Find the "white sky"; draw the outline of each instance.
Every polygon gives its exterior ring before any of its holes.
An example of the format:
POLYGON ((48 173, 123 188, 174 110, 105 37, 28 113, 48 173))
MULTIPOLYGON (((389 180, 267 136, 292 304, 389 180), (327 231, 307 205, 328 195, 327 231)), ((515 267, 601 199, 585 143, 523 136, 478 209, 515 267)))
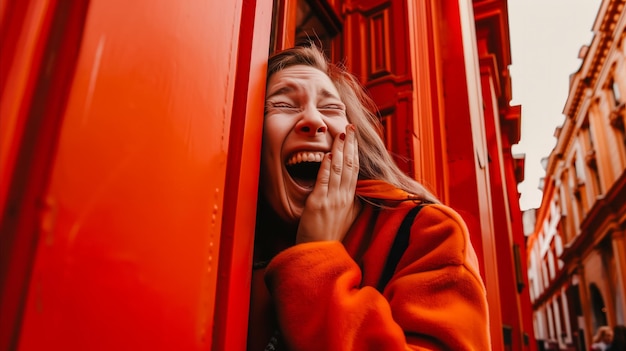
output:
POLYGON ((577 57, 581 47, 590 44, 593 37, 592 27, 602 0, 509 0, 508 4, 512 62, 510 68, 513 96, 512 105, 522 105, 521 126, 521 142, 513 147, 513 154, 525 154, 525 180, 517 187, 521 194, 520 205, 522 210, 540 207, 542 194, 538 187, 545 172, 541 164, 541 159, 549 156, 556 142, 554 135, 555 128, 563 123, 564 117, 562 112, 567 98, 569 87, 569 76, 579 70, 582 60, 577 57))

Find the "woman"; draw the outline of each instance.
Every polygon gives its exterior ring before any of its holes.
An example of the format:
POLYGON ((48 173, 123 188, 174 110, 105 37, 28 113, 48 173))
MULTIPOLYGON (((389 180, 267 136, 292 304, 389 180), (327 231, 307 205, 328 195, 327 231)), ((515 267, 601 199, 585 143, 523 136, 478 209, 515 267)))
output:
POLYGON ((250 312, 248 350, 490 350, 485 288, 479 274, 478 263, 463 220, 455 211, 443 205, 421 185, 403 173, 394 163, 378 133, 380 129, 373 102, 366 95, 356 79, 342 68, 329 63, 322 53, 314 47, 297 47, 274 55, 269 61, 262 152, 260 190, 250 312), (389 256, 394 238, 405 231, 408 239, 407 247, 389 256), (400 231, 401 224, 409 212, 418 206, 423 210, 400 231), (395 255, 399 261, 391 267, 389 280, 382 279, 395 255))
POLYGON ((608 350, 613 338, 613 333, 612 329, 608 326, 602 326, 598 328, 596 333, 593 338, 592 343, 589 350, 596 351, 604 351, 608 350))

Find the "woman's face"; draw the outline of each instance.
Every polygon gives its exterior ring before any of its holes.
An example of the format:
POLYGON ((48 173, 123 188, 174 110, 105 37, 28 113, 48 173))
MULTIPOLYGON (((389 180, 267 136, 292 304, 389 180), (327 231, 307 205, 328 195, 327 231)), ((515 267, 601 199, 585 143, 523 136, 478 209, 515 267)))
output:
POLYGON ((313 189, 320 163, 325 154, 330 152, 334 138, 346 130, 348 123, 344 105, 335 86, 327 75, 318 69, 304 65, 295 65, 274 73, 269 79, 266 92, 266 109, 264 123, 261 168, 261 187, 266 198, 275 211, 286 221, 293 222, 300 218, 307 198, 313 189))

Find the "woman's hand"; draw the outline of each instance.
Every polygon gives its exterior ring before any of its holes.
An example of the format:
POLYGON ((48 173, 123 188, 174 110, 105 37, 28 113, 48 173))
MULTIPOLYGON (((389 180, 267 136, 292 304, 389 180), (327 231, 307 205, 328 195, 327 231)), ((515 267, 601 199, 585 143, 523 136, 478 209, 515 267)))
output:
POLYGON ((358 147, 356 137, 356 130, 353 124, 347 125, 347 130, 334 140, 331 153, 326 155, 322 162, 313 191, 308 197, 300 220, 295 243, 301 243, 315 241, 323 241, 342 240, 358 214, 361 206, 356 198, 355 193, 359 170, 358 147))

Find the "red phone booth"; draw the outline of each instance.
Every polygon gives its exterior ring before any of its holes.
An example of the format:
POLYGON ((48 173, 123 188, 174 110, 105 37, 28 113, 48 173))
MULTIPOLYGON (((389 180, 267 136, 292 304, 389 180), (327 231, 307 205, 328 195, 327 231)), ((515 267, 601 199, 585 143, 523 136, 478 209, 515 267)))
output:
POLYGON ((0 2, 0 350, 245 350, 267 56, 310 35, 321 43, 333 61, 341 61, 360 79, 378 105, 386 142, 403 170, 429 186, 442 200, 459 211, 468 224, 486 285, 494 349, 534 350, 528 293, 523 287, 523 238, 516 186, 524 165, 510 155, 510 146, 519 141, 520 107, 511 105, 507 8, 505 0, 443 1, 349 0, 186 0, 9 0, 0 2))

